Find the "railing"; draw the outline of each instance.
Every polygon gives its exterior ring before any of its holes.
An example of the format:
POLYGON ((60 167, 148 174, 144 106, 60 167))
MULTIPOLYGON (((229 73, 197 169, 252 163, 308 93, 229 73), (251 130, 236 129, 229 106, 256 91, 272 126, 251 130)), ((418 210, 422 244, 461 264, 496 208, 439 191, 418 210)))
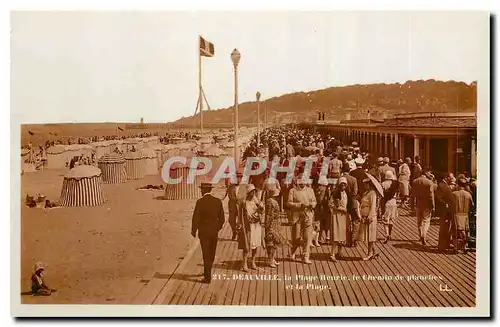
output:
POLYGON ((475 117, 477 113, 473 112, 424 112, 420 113, 415 113, 395 114, 394 117, 395 119, 414 118, 438 117, 475 117))

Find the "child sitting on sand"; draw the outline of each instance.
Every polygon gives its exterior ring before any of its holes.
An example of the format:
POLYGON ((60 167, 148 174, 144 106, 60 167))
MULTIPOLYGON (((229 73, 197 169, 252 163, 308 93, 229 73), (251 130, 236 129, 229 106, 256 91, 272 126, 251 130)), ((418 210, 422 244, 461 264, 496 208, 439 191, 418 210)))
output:
POLYGON ((44 264, 38 261, 35 265, 34 272, 31 277, 32 287, 31 285, 32 294, 35 295, 46 296, 50 296, 53 290, 48 287, 43 280, 43 272, 45 268, 44 264))

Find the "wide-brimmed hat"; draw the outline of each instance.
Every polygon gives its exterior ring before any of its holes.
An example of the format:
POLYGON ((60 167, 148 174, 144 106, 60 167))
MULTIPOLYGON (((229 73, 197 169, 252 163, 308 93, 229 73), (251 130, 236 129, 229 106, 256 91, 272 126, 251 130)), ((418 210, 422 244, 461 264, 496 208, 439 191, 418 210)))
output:
POLYGON ((378 157, 377 161, 379 162, 377 163, 383 163, 384 162, 384 158, 382 157, 378 157))
POLYGON ((252 191, 256 190, 256 187, 252 184, 248 184, 247 188, 246 190, 247 194, 251 192, 252 191))
POLYGON ((268 195, 271 197, 275 197, 279 196, 281 192, 280 191, 278 188, 274 188, 270 190, 268 190, 268 195))
POLYGON ((384 194, 383 188, 382 187, 380 183, 375 177, 368 173, 366 173, 366 177, 368 177, 363 180, 363 182, 371 182, 371 183, 380 195, 383 196, 384 194))
POLYGON ((347 179, 345 177, 341 177, 338 179, 338 183, 339 185, 343 183, 347 185, 347 179))
POLYGON ((387 157, 384 157, 383 160, 384 163, 389 163, 390 161, 391 160, 387 157))
POLYGON ((356 158, 354 161, 357 166, 360 166, 364 164, 366 162, 361 158, 356 158))
POLYGON ((34 271, 36 272, 40 270, 44 270, 46 266, 41 262, 36 262, 34 266, 34 271))

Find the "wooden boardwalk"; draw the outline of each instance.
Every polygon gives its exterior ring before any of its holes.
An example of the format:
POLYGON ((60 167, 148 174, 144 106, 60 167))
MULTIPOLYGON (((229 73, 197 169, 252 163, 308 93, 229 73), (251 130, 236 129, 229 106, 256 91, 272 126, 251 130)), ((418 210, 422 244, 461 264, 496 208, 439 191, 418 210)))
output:
MULTIPOLYGON (((366 244, 361 244, 356 248, 344 248, 344 258, 336 263, 329 261, 330 246, 324 245, 319 248, 312 248, 312 265, 307 265, 300 262, 293 262, 289 259, 290 247, 284 246, 279 249, 279 267, 274 269, 266 266, 265 249, 259 249, 257 264, 260 270, 250 270, 249 274, 241 271, 241 250, 237 250, 237 243, 230 240, 231 229, 227 223, 220 235, 213 272, 219 278, 214 278, 211 284, 200 283, 203 270, 201 248, 197 249, 194 254, 181 271, 176 271, 170 278, 163 289, 157 291, 162 296, 164 304, 177 305, 218 305, 341 306, 460 307, 475 307, 476 263, 475 252, 455 255, 437 253, 438 221, 432 221, 429 233, 429 241, 426 249, 418 243, 416 218, 409 215, 408 211, 400 208, 400 217, 393 230, 392 241, 384 245, 379 241, 384 237, 383 224, 378 224, 378 241, 376 245, 379 255, 378 259, 365 262, 360 259, 366 252, 366 244), (269 279, 276 278, 279 280, 255 280, 259 275, 269 279)), ((286 233, 290 238, 290 227, 284 226, 286 233)))

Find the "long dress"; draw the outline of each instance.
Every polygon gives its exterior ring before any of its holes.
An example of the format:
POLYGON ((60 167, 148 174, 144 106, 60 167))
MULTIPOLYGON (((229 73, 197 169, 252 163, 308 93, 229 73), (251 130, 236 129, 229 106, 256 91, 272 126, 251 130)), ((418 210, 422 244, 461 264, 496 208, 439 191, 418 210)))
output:
POLYGON ((348 214, 347 209, 348 197, 346 191, 340 191, 337 198, 331 200, 332 205, 331 208, 331 240, 334 242, 346 242, 347 228, 348 214))
POLYGON ((254 196, 251 200, 245 200, 244 205, 242 209, 242 227, 239 234, 238 241, 238 248, 248 252, 261 246, 262 246, 262 228, 261 224, 264 212, 264 208, 261 202, 258 198, 254 196))
POLYGON ((377 238, 377 195, 375 190, 370 190, 363 195, 360 202, 360 211, 362 219, 359 228, 357 239, 358 241, 367 242, 375 242, 377 238), (371 218, 371 222, 367 223, 363 222, 363 218, 371 218))
POLYGON ((265 230, 265 240, 266 248, 276 248, 276 246, 284 243, 284 239, 282 235, 282 231, 280 217, 280 209, 278 201, 274 198, 268 198, 266 201, 266 207, 265 230))
POLYGON ((393 184, 398 182, 394 180, 386 180, 382 183, 382 187, 384 190, 384 199, 383 203, 385 204, 385 209, 383 219, 384 224, 389 225, 394 225, 398 218, 398 210, 396 198, 396 190, 394 190, 393 184))

